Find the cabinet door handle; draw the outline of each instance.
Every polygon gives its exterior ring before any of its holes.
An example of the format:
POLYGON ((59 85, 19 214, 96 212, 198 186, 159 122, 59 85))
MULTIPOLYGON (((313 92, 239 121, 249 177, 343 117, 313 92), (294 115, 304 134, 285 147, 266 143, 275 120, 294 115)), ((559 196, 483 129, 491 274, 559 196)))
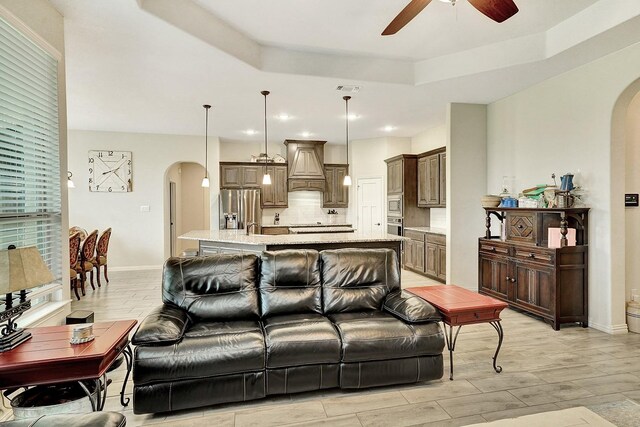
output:
POLYGON ((516 227, 519 229, 523 229, 525 227, 521 224, 520 224, 516 227))
POLYGON ((506 280, 508 283, 511 279, 509 276, 506 276, 506 280))
POLYGON ((515 278, 511 278, 511 282, 514 283, 516 282, 516 279, 515 278))
POLYGON ((535 254, 534 253, 530 253, 529 256, 531 258, 535 258, 535 254))
POLYGON ((494 247, 493 247, 489 250, 492 252, 496 252, 496 248, 494 247))

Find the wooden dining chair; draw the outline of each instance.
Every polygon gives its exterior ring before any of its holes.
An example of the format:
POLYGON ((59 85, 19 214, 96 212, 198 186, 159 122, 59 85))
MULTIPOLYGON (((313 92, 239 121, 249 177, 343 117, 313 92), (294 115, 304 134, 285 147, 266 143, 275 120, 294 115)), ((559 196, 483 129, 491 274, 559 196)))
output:
MULTIPOLYGON (((70 270, 70 282, 71 290, 73 290, 78 300, 80 300, 80 296, 78 293, 78 273, 75 267, 77 266, 79 257, 80 243, 80 233, 75 233, 69 237, 69 248, 70 270)), ((83 296, 84 294, 84 288, 83 290, 83 296)))
POLYGON ((88 233, 87 232, 86 230, 78 226, 72 226, 74 227, 70 227, 69 232, 70 236, 77 233, 79 234, 81 241, 81 242, 86 238, 88 233))
POLYGON ((80 258, 75 269, 80 275, 82 293, 85 294, 85 289, 86 273, 90 272, 90 284, 95 291, 95 287, 93 281, 93 272, 95 256, 95 249, 97 240, 98 230, 95 230, 89 234, 82 244, 82 247, 80 251, 80 258))
POLYGON ((96 269, 97 278, 97 282, 99 287, 101 286, 100 275, 100 266, 104 267, 104 274, 105 280, 109 283, 108 273, 107 268, 107 255, 110 238, 112 229, 108 227, 101 235, 97 242, 96 249, 96 254, 94 262, 94 266, 96 269))

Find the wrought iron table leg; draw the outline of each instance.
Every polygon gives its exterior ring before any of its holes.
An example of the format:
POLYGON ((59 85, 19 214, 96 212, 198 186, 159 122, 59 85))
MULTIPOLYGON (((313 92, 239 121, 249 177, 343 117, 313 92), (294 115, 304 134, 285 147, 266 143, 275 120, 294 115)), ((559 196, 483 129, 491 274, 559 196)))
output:
POLYGON ((88 396, 92 407, 92 411, 96 411, 101 410, 101 405, 100 398, 101 394, 100 385, 100 379, 95 379, 94 383, 96 395, 95 400, 92 394, 83 381, 78 381, 78 383, 82 389, 88 396))
POLYGON ((121 399, 121 405, 127 407, 130 401, 130 398, 124 398, 126 385, 132 368, 132 351, 130 345, 128 345, 123 349, 122 353, 125 357, 127 372, 126 372, 120 395, 121 399))
POLYGON ((453 327, 449 326, 447 334, 447 325, 443 322, 443 327, 445 334, 445 338, 448 351, 449 349, 450 361, 450 380, 453 380, 453 352, 454 352, 457 339, 461 326, 458 326, 454 337, 453 332, 453 327))
POLYGON ((497 364, 497 359, 503 340, 504 332, 503 334, 503 329, 499 320, 491 322, 490 323, 498 333, 498 344, 493 359, 493 366, 494 370, 498 373, 502 372, 502 367, 497 364))

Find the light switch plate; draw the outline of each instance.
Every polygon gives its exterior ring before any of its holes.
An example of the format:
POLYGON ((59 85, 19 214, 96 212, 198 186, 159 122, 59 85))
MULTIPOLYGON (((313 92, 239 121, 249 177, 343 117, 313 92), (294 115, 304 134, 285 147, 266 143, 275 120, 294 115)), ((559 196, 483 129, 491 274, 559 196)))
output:
POLYGON ((639 194, 635 193, 637 194, 625 194, 625 206, 628 207, 638 207, 639 205, 639 194))

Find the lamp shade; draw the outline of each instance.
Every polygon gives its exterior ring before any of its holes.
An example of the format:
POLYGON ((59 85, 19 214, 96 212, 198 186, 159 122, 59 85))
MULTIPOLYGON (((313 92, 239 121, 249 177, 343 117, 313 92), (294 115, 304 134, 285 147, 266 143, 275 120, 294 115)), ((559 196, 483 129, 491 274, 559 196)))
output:
POLYGON ((10 293, 32 288, 49 283, 55 280, 54 276, 45 264, 37 248, 35 247, 25 247, 25 248, 2 250, 0 252, 0 294, 10 293))

